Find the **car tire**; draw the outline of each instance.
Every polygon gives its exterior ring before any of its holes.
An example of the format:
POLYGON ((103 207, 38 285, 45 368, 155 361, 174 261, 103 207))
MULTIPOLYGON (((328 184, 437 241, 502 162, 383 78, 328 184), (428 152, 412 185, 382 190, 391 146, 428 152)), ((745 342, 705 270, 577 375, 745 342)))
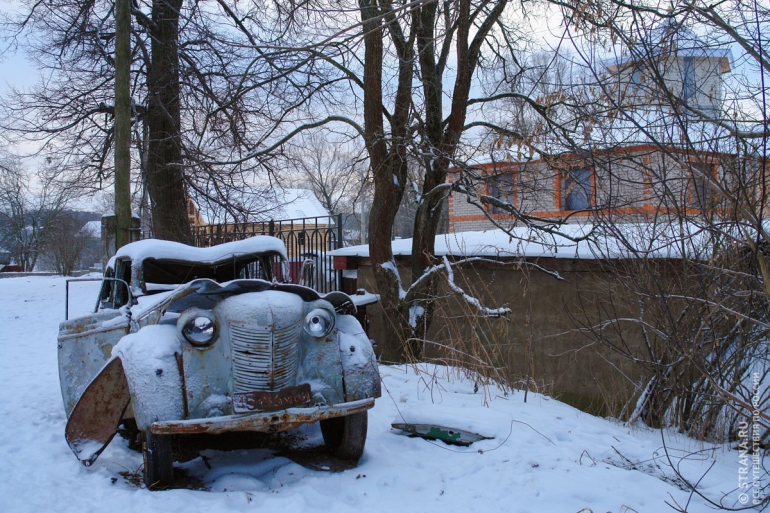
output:
POLYGON ((359 460, 363 453, 366 440, 368 425, 368 412, 362 412, 342 417, 338 417, 320 421, 320 425, 325 445, 330 453, 337 458, 348 460, 359 460))
POLYGON ((135 419, 131 418, 123 418, 118 429, 118 434, 128 442, 128 448, 133 451, 140 452, 142 451, 143 443, 143 435, 136 425, 135 419))
POLYGON ((152 434, 149 430, 144 433, 143 452, 144 463, 143 474, 143 478, 146 488, 155 490, 169 488, 173 483, 173 462, 170 435, 160 435, 152 434))

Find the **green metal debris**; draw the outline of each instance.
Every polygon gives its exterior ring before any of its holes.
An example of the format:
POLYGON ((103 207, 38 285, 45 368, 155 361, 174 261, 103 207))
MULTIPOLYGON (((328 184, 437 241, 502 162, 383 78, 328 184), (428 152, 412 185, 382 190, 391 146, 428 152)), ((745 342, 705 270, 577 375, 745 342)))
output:
POLYGON ((425 439, 432 440, 440 440, 450 445, 468 446, 477 441, 492 438, 460 429, 429 424, 401 423, 395 422, 390 425, 395 429, 400 430, 399 434, 403 434, 409 436, 418 436, 425 439))

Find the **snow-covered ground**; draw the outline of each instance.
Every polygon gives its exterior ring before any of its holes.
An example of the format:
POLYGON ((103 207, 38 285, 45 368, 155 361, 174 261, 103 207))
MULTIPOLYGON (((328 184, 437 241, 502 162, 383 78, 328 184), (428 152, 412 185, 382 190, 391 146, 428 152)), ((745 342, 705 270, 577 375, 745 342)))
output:
MULTIPOLYGON (((77 511, 163 512, 278 511, 282 513, 315 511, 470 512, 673 512, 667 504, 678 505, 692 512, 712 510, 703 499, 680 489, 672 464, 705 495, 730 507, 739 506, 739 452, 682 438, 676 434, 623 425, 588 415, 542 395, 530 394, 526 403, 522 392, 505 397, 493 387, 474 392, 474 382, 462 379, 451 369, 424 366, 419 374, 406 367, 381 367, 384 395, 370 412, 367 448, 358 468, 337 472, 310 469, 265 449, 205 452, 206 460, 199 457, 182 465, 206 490, 177 489, 153 493, 133 483, 120 472, 136 473, 142 463, 141 455, 128 449, 126 441, 118 436, 90 469, 77 462, 63 438, 65 419, 58 382, 56 340, 57 327, 64 314, 64 278, 53 277, 0 279, 0 512, 77 511), (412 421, 435 421, 495 437, 465 448, 401 436, 391 429, 391 421, 403 418, 412 421)), ((87 312, 95 304, 96 283, 71 284, 71 316, 87 312)), ((311 428, 300 433, 308 446, 320 442, 319 430, 311 428)))

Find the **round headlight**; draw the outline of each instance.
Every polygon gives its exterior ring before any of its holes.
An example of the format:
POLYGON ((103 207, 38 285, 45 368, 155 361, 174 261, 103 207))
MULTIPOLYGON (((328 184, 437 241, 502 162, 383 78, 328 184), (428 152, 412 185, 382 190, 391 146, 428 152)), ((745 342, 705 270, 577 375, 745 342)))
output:
POLYGON ((305 331, 312 337, 317 338, 322 338, 330 333, 334 326, 334 320, 332 315, 327 311, 323 309, 315 309, 305 316, 304 327, 305 331))
POLYGON ((197 316, 187 321, 182 328, 182 334, 186 340, 195 346, 204 346, 210 344, 214 339, 216 335, 216 325, 212 320, 204 316, 197 316))

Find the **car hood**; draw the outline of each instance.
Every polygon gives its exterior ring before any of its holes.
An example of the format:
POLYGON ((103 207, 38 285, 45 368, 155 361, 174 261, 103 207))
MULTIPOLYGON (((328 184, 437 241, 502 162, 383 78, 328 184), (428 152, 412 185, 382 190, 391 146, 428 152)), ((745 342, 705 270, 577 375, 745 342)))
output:
POLYGON ((356 305, 347 294, 337 291, 326 294, 321 294, 310 288, 300 285, 280 283, 257 279, 247 279, 235 280, 221 284, 208 278, 201 278, 182 285, 171 291, 147 296, 137 305, 131 307, 131 318, 136 321, 140 321, 144 318, 159 310, 164 310, 171 304, 191 294, 197 294, 210 297, 216 302, 231 296, 240 294, 273 290, 291 293, 299 296, 305 301, 314 301, 322 298, 330 303, 339 314, 356 314, 356 305))

